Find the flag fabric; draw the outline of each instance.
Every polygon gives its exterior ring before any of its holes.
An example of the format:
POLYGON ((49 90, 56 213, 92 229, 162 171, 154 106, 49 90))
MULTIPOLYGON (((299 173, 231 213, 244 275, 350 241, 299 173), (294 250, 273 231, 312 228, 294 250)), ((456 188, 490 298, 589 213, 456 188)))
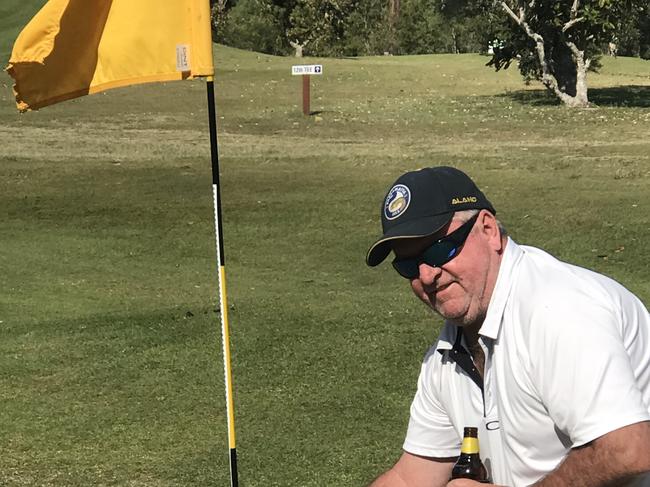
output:
POLYGON ((39 108, 65 100, 117 87, 140 83, 177 80, 214 75, 209 0, 176 0, 172 1, 150 0, 49 0, 19 35, 14 45, 7 70, 15 81, 14 90, 18 109, 22 111, 39 108))

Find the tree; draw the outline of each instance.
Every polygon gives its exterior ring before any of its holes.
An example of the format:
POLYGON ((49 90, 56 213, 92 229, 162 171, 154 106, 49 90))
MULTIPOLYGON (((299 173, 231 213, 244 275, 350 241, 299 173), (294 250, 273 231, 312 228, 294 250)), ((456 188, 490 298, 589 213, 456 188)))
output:
POLYGON ((630 10, 627 15, 619 19, 617 29, 616 39, 612 43, 616 45, 616 49, 619 55, 626 56, 638 56, 646 59, 650 58, 650 0, 643 2, 639 2, 636 9, 630 10))
POLYGON ((496 40, 493 57, 488 65, 494 66, 496 70, 505 69, 516 59, 521 73, 528 79, 538 79, 568 107, 585 107, 589 105, 588 96, 587 71, 600 67, 598 60, 604 46, 614 39, 620 26, 620 19, 627 17, 638 8, 639 0, 486 0, 477 4, 486 11, 486 16, 494 22, 492 32, 496 40))
POLYGON ((644 59, 650 59, 650 0, 637 0, 638 12, 636 27, 639 33, 639 56, 644 59))
POLYGON ((343 40, 346 30, 347 17, 353 10, 354 0, 299 0, 290 15, 290 26, 286 36, 293 41, 299 43, 309 42, 309 49, 311 53, 323 56, 340 56, 345 52, 343 40))
POLYGON ((227 0, 215 0, 211 2, 211 13, 212 33, 213 41, 219 42, 223 42, 223 34, 226 24, 228 7, 227 0))
POLYGON ((442 35, 447 39, 445 52, 457 53, 470 52, 487 52, 488 34, 486 30, 489 11, 487 11, 479 1, 477 5, 470 1, 448 0, 442 0, 438 6, 438 12, 443 19, 443 26, 442 35))
POLYGON ((386 52, 394 54, 396 50, 395 28, 394 23, 399 17, 399 1, 388 3, 384 0, 355 0, 345 22, 345 30, 342 40, 344 45, 343 54, 349 56, 382 54, 386 52))
POLYGON ((238 0, 236 4, 228 10, 224 21, 222 16, 218 17, 219 23, 215 26, 215 17, 213 8, 213 27, 217 28, 218 40, 230 46, 272 54, 287 54, 288 46, 284 33, 282 18, 284 14, 283 8, 267 0, 238 0))

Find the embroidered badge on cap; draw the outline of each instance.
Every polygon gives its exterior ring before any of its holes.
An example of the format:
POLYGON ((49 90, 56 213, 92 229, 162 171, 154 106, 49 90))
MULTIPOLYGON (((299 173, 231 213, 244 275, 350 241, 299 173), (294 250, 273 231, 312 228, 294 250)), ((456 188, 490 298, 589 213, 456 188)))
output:
POLYGON ((398 184, 391 188, 386 198, 384 206, 384 212, 385 216, 388 220, 392 220, 400 216, 408 207, 411 200, 411 193, 408 187, 402 184, 398 184))

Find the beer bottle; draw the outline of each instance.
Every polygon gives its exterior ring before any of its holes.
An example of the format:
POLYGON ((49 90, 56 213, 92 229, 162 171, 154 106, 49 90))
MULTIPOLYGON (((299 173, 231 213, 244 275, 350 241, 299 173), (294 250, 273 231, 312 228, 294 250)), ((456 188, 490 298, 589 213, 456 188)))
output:
POLYGON ((451 479, 464 478, 471 479, 476 481, 488 483, 487 471, 480 458, 479 452, 478 431, 477 427, 465 427, 463 440, 460 455, 452 470, 451 479))

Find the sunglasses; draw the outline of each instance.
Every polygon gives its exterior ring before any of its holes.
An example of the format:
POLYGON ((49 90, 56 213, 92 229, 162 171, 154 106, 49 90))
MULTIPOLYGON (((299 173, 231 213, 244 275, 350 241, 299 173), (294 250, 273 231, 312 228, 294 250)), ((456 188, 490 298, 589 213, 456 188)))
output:
POLYGON ((460 251, 479 215, 478 213, 451 233, 439 239, 417 256, 413 257, 400 259, 396 258, 393 260, 392 264, 396 271, 402 276, 408 279, 416 279, 419 275, 419 267, 422 262, 432 267, 439 267, 450 261, 458 255, 460 251))

